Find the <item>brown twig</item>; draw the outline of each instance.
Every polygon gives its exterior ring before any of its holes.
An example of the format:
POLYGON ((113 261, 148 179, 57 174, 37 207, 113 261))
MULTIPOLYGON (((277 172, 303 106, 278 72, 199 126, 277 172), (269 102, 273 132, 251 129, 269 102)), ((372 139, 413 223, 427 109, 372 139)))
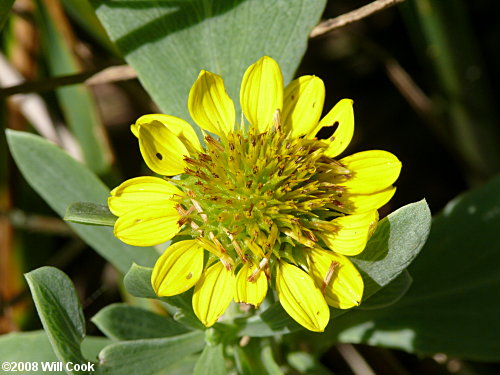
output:
POLYGON ((24 82, 20 84, 0 89, 0 99, 16 94, 31 92, 40 92, 52 90, 62 86, 83 83, 90 85, 95 85, 109 82, 132 79, 137 77, 135 71, 130 67, 126 65, 122 65, 118 66, 112 66, 102 70, 86 72, 56 77, 35 81, 24 82))
POLYGON ((380 11, 404 1, 405 0, 377 0, 362 7, 334 18, 322 22, 314 28, 310 35, 311 38, 315 38, 331 31, 362 19, 380 11))

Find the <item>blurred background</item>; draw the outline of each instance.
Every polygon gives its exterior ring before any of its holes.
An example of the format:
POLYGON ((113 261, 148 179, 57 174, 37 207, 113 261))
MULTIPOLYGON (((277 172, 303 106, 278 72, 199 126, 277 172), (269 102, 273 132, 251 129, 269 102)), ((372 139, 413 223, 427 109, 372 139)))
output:
MULTIPOLYGON (((297 75, 314 74, 323 79, 327 88, 325 112, 345 96, 354 100, 356 125, 354 138, 346 153, 372 149, 389 150, 404 163, 395 198, 380 211, 383 216, 406 204, 425 198, 435 215, 453 198, 465 190, 482 184, 500 170, 500 140, 498 104, 500 96, 500 28, 492 0, 407 0, 401 4, 311 40, 297 75)), ((16 0, 0 36, 0 86, 7 87, 29 82, 19 87, 17 93, 1 91, 0 120, 4 127, 36 133, 57 142, 77 158, 91 160, 90 167, 111 188, 128 178, 148 173, 142 161, 136 140, 128 128, 140 115, 158 111, 130 69, 124 68, 94 76, 105 68, 126 64, 107 37, 87 2, 75 0, 16 0), (70 75, 67 81, 55 78, 70 75)), ((123 293, 119 274, 72 232, 34 191, 19 173, 10 155, 3 131, 0 136, 0 334, 41 328, 22 274, 43 265, 53 265, 67 273, 76 285, 87 320, 108 304, 132 298, 123 293)), ((336 374, 499 374, 498 365, 470 362, 440 354, 424 358, 395 350, 342 344, 324 353, 322 363, 336 374)), ((328 2, 323 18, 331 18, 365 5, 368 1, 336 0, 328 2)), ((88 335, 99 335, 97 328, 88 320, 88 335)))

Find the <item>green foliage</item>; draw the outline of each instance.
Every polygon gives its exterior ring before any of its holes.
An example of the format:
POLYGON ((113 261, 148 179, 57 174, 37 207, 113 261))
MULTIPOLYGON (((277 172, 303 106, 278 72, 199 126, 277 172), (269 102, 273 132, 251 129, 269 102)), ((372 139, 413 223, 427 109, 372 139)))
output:
POLYGON ((498 239, 498 224, 500 220, 500 175, 480 188, 457 197, 434 220, 429 238, 420 255, 408 269, 414 280, 407 294, 389 308, 372 311, 354 311, 341 317, 328 330, 329 339, 321 344, 330 345, 333 339, 341 341, 393 347, 422 354, 441 352, 470 359, 486 361, 499 361, 500 349, 497 330, 493 329, 498 321, 498 304, 492 293, 500 288, 500 275, 497 270, 500 259, 500 243, 498 239))
POLYGON ((158 299, 173 307, 176 312, 174 316, 176 320, 193 329, 205 329, 205 328, 195 315, 191 303, 192 290, 179 295, 170 297, 158 297, 153 290, 151 283, 151 278, 152 268, 144 267, 133 264, 132 266, 125 276, 124 283, 126 290, 135 297, 158 299))
POLYGON ((298 351, 300 352, 293 352, 288 354, 287 358, 287 362, 293 367, 302 373, 310 375, 333 375, 330 371, 309 353, 298 351))
MULTIPOLYGON (((96 323, 113 338, 130 340, 106 346, 99 354, 99 362, 96 373, 127 374, 133 373, 152 374, 165 370, 178 361, 201 350, 204 345, 204 333, 199 331, 186 334, 186 329, 168 318, 159 316, 144 310, 115 304, 100 312, 95 319, 96 323), (152 335, 163 338, 143 339, 152 335), (153 332, 156 325, 157 332, 153 332)), ((51 267, 42 267, 26 275, 39 315, 52 347, 58 359, 64 362, 84 363, 88 362, 82 353, 81 344, 85 335, 85 324, 81 308, 72 283, 63 272, 51 267)), ((48 350, 43 354, 43 358, 51 358, 48 350)), ((36 336, 37 341, 42 339, 36 336)))
POLYGON ((77 298, 75 289, 70 279, 61 271, 52 267, 43 267, 26 274, 26 278, 30 288, 38 313, 53 349, 57 357, 65 363, 84 363, 85 359, 81 352, 80 346, 85 334, 85 323, 81 307, 77 298))
MULTIPOLYGON (((68 206, 75 202, 93 202, 101 205, 106 204, 109 190, 91 171, 73 159, 63 151, 51 143, 37 136, 23 132, 7 130, 7 137, 10 150, 19 168, 28 182, 60 216, 64 216, 68 206)), ((158 256, 157 252, 151 247, 136 248, 125 244, 115 238, 110 228, 75 224, 70 224, 74 231, 100 254, 121 271, 125 273, 133 262, 146 265, 152 265, 158 256)))
POLYGON ((227 90, 234 101, 238 103, 240 81, 245 69, 264 55, 272 57, 280 64, 286 82, 291 80, 306 48, 309 33, 317 23, 325 6, 325 0, 300 0, 278 1, 258 0, 206 1, 202 0, 184 1, 167 0, 159 2, 111 1, 93 0, 97 15, 110 36, 124 55, 125 59, 137 72, 142 83, 162 112, 190 120, 187 110, 187 99, 189 90, 202 69, 221 75, 224 79, 227 90))
POLYGON ((262 374, 270 374, 281 375, 283 373, 279 366, 274 359, 272 349, 270 345, 270 341, 267 339, 252 339, 244 345, 234 347, 234 355, 237 368, 239 373, 243 375, 262 374))
POLYGON ((193 375, 223 375, 227 374, 224 364, 223 344, 213 345, 206 345, 194 368, 193 375))
POLYGON ((116 216, 111 213, 107 205, 103 205, 87 202, 76 202, 68 206, 63 220, 75 223, 92 225, 113 226, 117 218, 116 216))
POLYGON ((3 28, 4 24, 8 17, 12 6, 15 0, 0 0, 0 30, 3 28))
MULTIPOLYGON (((55 362, 59 360, 54 353, 50 342, 45 331, 33 331, 31 332, 18 332, 0 336, 0 352, 2 355, 1 361, 6 362, 36 362, 39 364, 42 362, 55 362)), ((90 337, 88 336, 83 339, 81 346, 81 351, 85 360, 85 364, 88 361, 95 361, 98 355, 99 351, 109 343, 108 339, 100 337, 90 337)), ((47 372, 43 372, 40 365, 38 371, 30 371, 29 374, 46 374, 47 372)), ((51 372, 51 374, 66 374, 63 372, 51 372)), ((4 372, 0 370, 0 374, 7 374, 10 372, 4 372)))
POLYGON ((395 303, 405 295, 409 289, 413 281, 411 275, 406 268, 401 274, 384 287, 375 293, 368 299, 362 303, 359 307, 360 310, 372 310, 387 307, 395 303))
POLYGON ((179 335, 174 337, 120 342, 106 347, 99 354, 100 364, 96 374, 111 374, 115 375, 126 374, 140 374, 145 375, 161 373, 169 373, 169 367, 186 357, 199 351, 204 347, 203 332, 197 331, 179 335))
POLYGON ((388 285, 399 275, 403 272, 418 254, 424 245, 429 234, 431 223, 431 213, 425 200, 402 207, 379 222, 377 229, 369 241, 365 250, 360 255, 350 258, 362 272, 365 285, 363 300, 367 299, 382 288, 388 285))
POLYGON ((108 337, 118 341, 123 340, 133 340, 153 338, 170 337, 189 332, 184 326, 178 323, 170 317, 156 314, 138 307, 130 306, 123 304, 112 304, 99 311, 99 313, 92 318, 92 322, 108 337))

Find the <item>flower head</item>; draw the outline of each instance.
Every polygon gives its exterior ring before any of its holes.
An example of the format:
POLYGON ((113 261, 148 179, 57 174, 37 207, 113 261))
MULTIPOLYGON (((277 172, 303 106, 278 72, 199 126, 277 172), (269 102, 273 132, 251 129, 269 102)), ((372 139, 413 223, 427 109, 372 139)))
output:
POLYGON ((111 192, 109 207, 118 218, 115 225, 115 235, 126 243, 139 246, 155 245, 175 239, 154 265, 151 282, 158 296, 173 296, 194 287, 193 309, 205 326, 212 326, 233 301, 260 306, 270 286, 276 290, 280 303, 292 318, 309 330, 323 331, 329 320, 329 306, 344 309, 359 305, 363 292, 363 279, 348 257, 362 252, 378 221, 377 209, 389 201, 396 189, 392 186, 399 174, 402 165, 395 156, 386 151, 367 151, 336 159, 345 150, 353 135, 354 121, 352 100, 343 99, 321 120, 325 93, 322 80, 314 76, 304 76, 292 81, 285 89, 279 65, 270 57, 264 57, 248 68, 243 77, 240 94, 241 108, 248 123, 236 124, 235 108, 220 76, 206 71, 201 72, 189 93, 188 106, 192 118, 205 132, 205 144, 201 145, 191 126, 180 118, 159 114, 142 116, 132 127, 147 165, 161 176, 182 175, 175 181, 167 177, 139 177, 126 181, 111 192), (323 127, 333 127, 333 134, 327 139, 317 139, 316 135, 323 127))

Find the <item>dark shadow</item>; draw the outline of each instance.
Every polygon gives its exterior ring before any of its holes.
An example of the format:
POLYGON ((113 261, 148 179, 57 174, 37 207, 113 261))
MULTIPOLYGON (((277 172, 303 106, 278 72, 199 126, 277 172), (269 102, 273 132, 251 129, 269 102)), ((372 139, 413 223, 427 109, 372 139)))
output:
POLYGON ((97 12, 101 6, 112 8, 121 9, 125 8, 131 11, 142 9, 151 9, 151 12, 160 13, 156 18, 129 32, 115 41, 116 45, 125 56, 134 51, 143 45, 163 38, 168 35, 190 27, 207 19, 218 16, 227 12, 246 0, 240 0, 213 2, 207 2, 203 0, 174 0, 156 1, 152 0, 138 1, 116 0, 118 1, 94 0, 90 0, 97 12), (169 12, 165 14, 160 14, 164 12, 169 12))

